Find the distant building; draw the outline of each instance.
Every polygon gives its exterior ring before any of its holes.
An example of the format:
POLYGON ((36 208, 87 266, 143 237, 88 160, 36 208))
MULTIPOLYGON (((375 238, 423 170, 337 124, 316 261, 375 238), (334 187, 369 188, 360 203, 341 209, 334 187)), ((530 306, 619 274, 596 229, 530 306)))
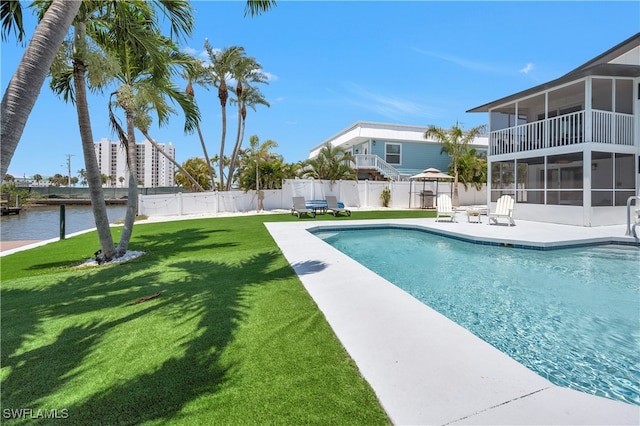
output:
MULTIPOLYGON (((404 181, 428 168, 436 168, 442 171, 447 172, 451 158, 446 154, 442 152, 442 146, 437 140, 424 138, 428 126, 419 126, 359 121, 314 147, 310 151, 309 158, 317 157, 322 148, 328 144, 334 147, 338 146, 348 153, 352 154, 354 161, 353 165, 359 180, 385 180, 404 181)), ((480 135, 470 143, 468 147, 475 148, 478 152, 487 153, 488 137, 484 135, 480 135)))
MULTIPOLYGON (((136 145, 136 159, 137 169, 136 174, 139 185, 146 187, 174 187, 174 166, 164 155, 158 152, 149 141, 146 140, 136 145)), ((129 175, 127 168, 125 148, 119 142, 104 138, 98 142, 94 142, 94 146, 101 174, 111 177, 111 181, 104 186, 127 187, 129 175)), ((172 143, 162 143, 158 146, 171 158, 175 160, 175 148, 172 143)))

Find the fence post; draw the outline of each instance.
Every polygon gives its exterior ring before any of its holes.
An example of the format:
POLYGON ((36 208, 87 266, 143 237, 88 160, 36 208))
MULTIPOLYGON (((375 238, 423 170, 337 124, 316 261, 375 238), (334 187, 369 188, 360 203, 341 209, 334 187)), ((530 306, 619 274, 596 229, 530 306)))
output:
POLYGON ((65 205, 61 203, 60 208, 60 219, 59 226, 60 236, 60 240, 64 240, 65 238, 65 205))

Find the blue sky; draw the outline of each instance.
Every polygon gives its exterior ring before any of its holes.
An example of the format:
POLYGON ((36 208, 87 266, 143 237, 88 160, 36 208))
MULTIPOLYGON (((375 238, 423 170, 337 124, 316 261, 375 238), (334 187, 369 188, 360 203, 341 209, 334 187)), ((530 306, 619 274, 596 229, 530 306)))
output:
MULTIPOLYGON (((483 2, 381 1, 279 1, 276 7, 261 16, 243 17, 245 1, 194 1, 196 24, 192 38, 179 46, 196 54, 203 53, 205 37, 216 49, 238 44, 260 62, 271 81, 260 87, 271 106, 248 111, 244 146, 248 146, 248 137, 255 134, 263 141, 273 139, 280 145, 274 150, 290 162, 307 159, 310 149, 358 121, 364 121, 448 127, 459 121, 466 129, 487 122, 486 114, 464 112, 472 108, 559 77, 640 31, 640 2, 590 1, 483 2)), ((67 174, 67 155, 71 155, 72 174, 84 166, 75 108, 52 95, 47 82, 41 92, 9 168, 9 173, 16 176, 67 174)), ((221 114, 216 92, 196 87, 196 99, 201 110, 203 135, 210 155, 219 152, 221 133, 221 114)), ((184 135, 182 117, 176 114, 167 127, 151 127, 151 135, 159 142, 172 142, 176 147, 176 159, 180 162, 203 154, 196 134, 184 135)), ((95 95, 89 99, 94 139, 115 138, 108 124, 107 95, 95 95)), ((2 44, 2 84, 3 92, 25 49, 11 39, 2 44)), ((229 107, 227 145, 233 145, 237 123, 235 108, 229 107)), ((27 10, 27 30, 29 38, 35 27, 35 21, 27 10)))

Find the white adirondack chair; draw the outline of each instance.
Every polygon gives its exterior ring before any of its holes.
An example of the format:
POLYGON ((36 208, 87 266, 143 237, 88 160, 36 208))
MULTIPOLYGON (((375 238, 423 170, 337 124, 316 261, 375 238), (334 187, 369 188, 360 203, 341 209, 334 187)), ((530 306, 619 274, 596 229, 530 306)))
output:
POLYGON ((445 194, 442 194, 437 197, 436 204, 436 221, 438 222, 442 218, 448 218, 448 221, 455 222, 455 218, 456 212, 452 205, 452 201, 449 195, 445 194))
POLYGON ((513 218, 514 200, 511 196, 507 195, 503 195, 497 200, 496 209, 495 211, 488 214, 489 224, 498 224, 498 219, 507 219, 508 226, 515 225, 515 222, 513 218))

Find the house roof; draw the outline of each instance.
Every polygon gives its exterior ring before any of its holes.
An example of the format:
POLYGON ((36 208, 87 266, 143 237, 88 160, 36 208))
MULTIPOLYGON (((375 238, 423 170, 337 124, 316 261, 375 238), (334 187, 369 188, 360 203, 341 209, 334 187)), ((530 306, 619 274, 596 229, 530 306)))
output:
POLYGON ((596 75, 618 77, 640 77, 640 31, 626 40, 557 79, 548 82, 471 109, 466 112, 488 112, 490 108, 514 101, 552 88, 591 75, 596 75))
MULTIPOLYGON (((313 158, 327 143, 347 149, 355 145, 371 140, 378 140, 403 142, 438 143, 434 140, 426 139, 424 136, 428 126, 418 126, 375 122, 359 121, 312 148, 310 152, 309 158, 313 158)), ((487 135, 481 135, 470 145, 484 148, 489 144, 487 135)))

